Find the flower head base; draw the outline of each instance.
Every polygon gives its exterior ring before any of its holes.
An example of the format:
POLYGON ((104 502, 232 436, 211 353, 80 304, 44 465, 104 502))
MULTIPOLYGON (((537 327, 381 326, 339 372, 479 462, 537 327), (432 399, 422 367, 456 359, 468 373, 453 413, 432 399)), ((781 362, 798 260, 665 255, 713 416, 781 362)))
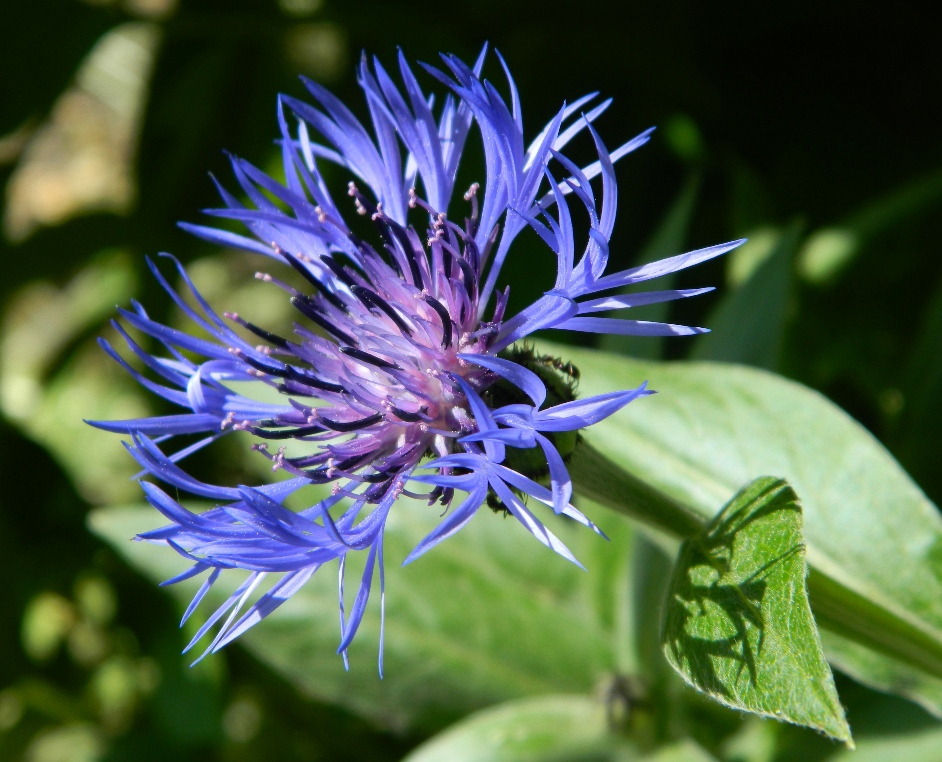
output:
POLYGON ((231 312, 220 317, 202 298, 178 263, 176 268, 199 308, 190 307, 152 264, 153 273, 183 311, 211 339, 200 339, 156 322, 139 306, 121 312, 128 324, 163 345, 169 357, 150 355, 116 322, 128 346, 158 382, 138 372, 103 340, 104 348, 147 388, 185 410, 177 415, 93 424, 133 437, 127 448, 148 473, 171 487, 220 503, 206 513, 192 513, 152 482, 141 483, 148 499, 171 523, 138 538, 170 546, 193 565, 167 584, 209 573, 185 615, 187 619, 224 569, 245 568, 250 576, 199 630, 190 647, 226 616, 207 652, 223 647, 277 608, 327 562, 339 561, 341 629, 338 651, 344 655, 362 619, 377 568, 383 589, 383 526, 399 495, 406 494, 445 506, 444 519, 407 557, 408 563, 462 528, 484 503, 513 515, 541 542, 578 565, 571 553, 525 504, 525 497, 598 531, 571 503, 572 488, 565 462, 582 430, 650 392, 646 386, 578 400, 573 390, 578 371, 560 360, 538 355, 520 342, 538 329, 681 336, 704 329, 594 316, 601 312, 691 296, 709 288, 597 296, 713 258, 739 244, 732 242, 616 273, 605 274, 616 203, 613 162, 647 141, 650 130, 610 153, 591 125, 610 103, 606 101, 582 114, 594 95, 564 107, 525 149, 517 92, 508 73, 511 107, 481 75, 484 51, 473 67, 444 56, 448 73, 425 67, 451 90, 437 118, 405 59, 398 60, 405 95, 377 61, 360 63, 359 76, 372 121, 375 140, 347 108, 316 83, 306 83, 320 107, 282 96, 278 110, 285 177, 283 185, 238 158, 231 163, 250 207, 220 187, 226 207, 209 213, 244 223, 253 238, 195 224, 182 226, 207 240, 256 252, 292 268, 303 280, 299 289, 267 273, 257 276, 286 291, 299 316, 292 338, 278 336, 231 312), (290 479, 253 488, 209 485, 193 478, 177 464, 186 456, 234 430, 253 436, 256 448, 290 479), (555 254, 556 284, 544 296, 512 318, 505 315, 509 291, 495 289, 513 239, 529 225, 555 254), (334 162, 351 174, 349 206, 373 222, 375 245, 352 232, 319 172, 318 161, 334 162), (462 149, 473 125, 483 139, 487 174, 484 186, 472 185, 454 209, 450 203, 462 149), (366 550, 366 568, 349 614, 342 593, 346 555, 366 550), (310 484, 332 484, 330 496, 297 513, 283 506, 286 497, 310 484), (600 158, 581 168, 560 152, 580 132, 588 132, 600 158), (263 403, 232 389, 238 381, 260 381, 284 394, 284 404, 263 403), (589 237, 578 253, 567 196, 588 216, 589 237), (197 434, 197 440, 170 455, 161 448, 164 439, 197 434), (247 605, 268 574, 283 575, 266 592, 247 605), (590 181, 601 175, 602 203, 598 204, 590 181), (287 109, 298 119, 297 133, 290 132, 287 109), (298 442, 291 455, 273 443, 298 442), (311 141, 309 126, 326 142, 311 141))

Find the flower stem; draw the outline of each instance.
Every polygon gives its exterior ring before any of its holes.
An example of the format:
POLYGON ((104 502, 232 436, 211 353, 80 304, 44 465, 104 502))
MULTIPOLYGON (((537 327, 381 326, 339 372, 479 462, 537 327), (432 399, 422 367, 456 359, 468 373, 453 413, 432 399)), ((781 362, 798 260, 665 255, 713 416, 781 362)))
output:
MULTIPOLYGON (((891 602, 875 601, 840 581, 839 569, 828 569, 812 548, 808 549, 808 567, 807 586, 813 612, 819 626, 942 679, 942 634, 894 607, 891 602)), ((708 518, 620 467, 581 438, 568 462, 576 493, 681 540, 698 536, 708 524, 708 518)))
POLYGON ((581 438, 567 464, 577 494, 599 503, 626 516, 663 531, 678 539, 684 539, 699 535, 708 521, 692 509, 613 463, 581 438))

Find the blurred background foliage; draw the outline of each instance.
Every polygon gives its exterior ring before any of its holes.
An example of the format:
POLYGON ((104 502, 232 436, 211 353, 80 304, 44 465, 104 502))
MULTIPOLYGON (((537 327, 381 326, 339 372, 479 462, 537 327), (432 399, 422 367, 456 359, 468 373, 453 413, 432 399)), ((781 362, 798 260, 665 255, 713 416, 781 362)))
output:
MULTIPOLYGON (((83 425, 81 418, 125 418, 158 409, 96 346, 116 305, 138 297, 153 314, 176 318, 144 265, 144 256, 168 250, 185 262, 211 302, 273 327, 288 319, 284 307, 250 279, 255 265, 245 255, 215 250, 175 227, 217 200, 207 172, 228 178, 226 149, 277 173, 275 94, 302 94, 298 73, 318 79, 362 113, 352 69, 363 49, 390 61, 398 44, 410 58, 433 62, 440 50, 472 58, 486 39, 506 56, 522 94, 529 132, 549 119, 561 102, 597 89, 616 100, 599 125, 610 146, 656 124, 655 141, 619 165, 619 218, 612 254, 619 267, 740 236, 751 240, 725 259, 679 274, 679 286, 719 285, 710 297, 647 308, 650 317, 711 326, 715 333, 690 341, 603 339, 603 349, 649 358, 723 360, 769 368, 817 389, 855 417, 882 441, 937 504, 942 500, 939 436, 942 420, 942 152, 937 94, 942 88, 938 27, 905 8, 832 2, 706 4, 680 0, 652 4, 503 0, 452 3, 318 0, 37 0, 5 7, 0 60, 0 179, 3 183, 0 375, 0 555, 6 604, 0 614, 0 759, 40 762, 111 760, 394 760, 475 707, 425 701, 421 722, 404 705, 398 719, 299 685, 289 669, 237 644, 190 670, 176 623, 183 609, 85 528, 89 510, 140 501, 131 463, 117 439, 83 425)), ((753 761, 841 756, 843 752, 812 734, 709 707, 677 683, 639 630, 634 655, 610 655, 620 674, 584 674, 581 697, 538 696, 572 683, 549 676, 515 703, 488 710, 416 753, 415 759, 628 759, 647 751, 613 742, 606 729, 612 721, 632 728, 633 737, 671 741, 645 759, 753 761), (516 738, 489 757, 483 739, 516 738), (485 756, 461 756, 471 746, 485 756)), ((912 704, 873 692, 837 675, 860 746, 857 759, 893 759, 894 732, 920 731, 906 759, 940 759, 942 736, 934 720, 912 704)), ((599 577, 614 609, 598 608, 600 633, 618 630, 616 610, 630 605, 656 631, 655 595, 668 567, 663 553, 624 529, 634 572, 615 565, 599 577)), ((259 478, 265 467, 225 439, 212 453, 193 458, 202 476, 230 481, 259 478)), ((563 648, 586 601, 551 574, 544 606, 550 627, 563 648)), ((523 238, 505 273, 519 305, 546 286, 533 268, 538 244, 523 238)), ((349 691, 377 678, 368 657, 355 664, 349 691)), ((464 604, 487 612, 490 601, 470 582, 464 604)), ((555 659, 550 647, 525 667, 536 675, 555 659)), ((437 693, 420 673, 408 696, 437 693)), ((479 180, 481 158, 471 153, 464 174, 479 180)), ((526 597, 527 573, 512 594, 526 597)))

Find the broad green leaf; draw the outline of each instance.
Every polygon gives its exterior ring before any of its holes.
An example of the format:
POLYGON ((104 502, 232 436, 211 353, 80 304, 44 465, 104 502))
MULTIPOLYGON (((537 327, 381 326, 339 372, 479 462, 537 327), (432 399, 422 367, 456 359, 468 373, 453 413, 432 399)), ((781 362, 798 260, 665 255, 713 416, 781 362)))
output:
POLYGON ((768 255, 743 284, 729 293, 705 322, 712 332, 698 338, 691 355, 692 359, 737 362, 772 369, 777 366, 784 329, 790 289, 792 262, 801 232, 800 224, 794 224, 780 234, 768 255))
POLYGON ((683 543, 667 597, 662 646, 669 661, 688 683, 729 707, 814 728, 850 744, 850 732, 825 658, 805 590, 805 567, 801 507, 793 490, 782 480, 761 476, 737 494, 699 536, 683 543))
MULTIPOLYGON (((342 705, 392 727, 419 726, 434 729, 469 712, 494 703, 536 694, 591 691, 602 679, 626 663, 624 596, 632 533, 628 524, 616 516, 601 516, 611 543, 570 521, 554 518, 548 508, 543 517, 588 568, 588 574, 558 557, 534 540, 519 524, 484 509, 464 529, 406 568, 398 565, 425 534, 438 522, 440 509, 402 498, 391 513, 386 534, 385 678, 378 679, 376 662, 379 634, 379 592, 377 588, 350 652, 351 669, 347 674, 336 651, 339 640, 336 564, 323 569, 289 602, 239 640, 253 654, 309 695, 342 705)), ((154 581, 165 580, 186 566, 169 548, 128 541, 137 533, 163 523, 151 508, 110 508, 92 513, 90 528, 154 581)), ((347 592, 354 595, 359 579, 358 569, 348 568, 347 592)), ((183 603, 195 591, 196 585, 170 588, 183 603)), ((236 571, 222 576, 232 589, 243 577, 236 571)), ((363 558, 351 557, 351 568, 363 558)))
MULTIPOLYGON (((659 394, 632 403, 625 410, 588 430, 586 437, 619 464, 711 518, 741 486, 762 473, 786 478, 802 499, 809 562, 899 621, 911 625, 934 643, 942 643, 942 571, 935 548, 942 547, 942 516, 892 457, 864 428, 819 394, 800 385, 757 369, 723 364, 643 362, 572 347, 544 347, 545 350, 573 361, 581 370, 581 394, 587 395, 636 386, 646 378, 659 394)), ((874 654, 863 659, 842 651, 841 669, 867 683, 886 679, 887 661, 874 677, 874 654)), ((937 691, 915 686, 911 692, 936 713, 942 713, 937 691)))
POLYGON ((597 762, 616 759, 617 747, 622 745, 609 731, 604 704, 585 696, 577 695, 553 695, 513 701, 475 713, 421 745, 405 758, 404 762, 566 762, 581 760, 597 762))

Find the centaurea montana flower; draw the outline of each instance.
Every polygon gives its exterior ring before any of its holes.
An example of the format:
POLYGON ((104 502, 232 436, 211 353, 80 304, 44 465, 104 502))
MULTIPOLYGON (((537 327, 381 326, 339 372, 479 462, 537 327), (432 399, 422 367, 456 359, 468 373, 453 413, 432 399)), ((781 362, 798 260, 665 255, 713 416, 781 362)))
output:
POLYGON ((285 180, 283 185, 238 157, 231 163, 248 206, 220 186, 224 207, 209 214, 243 223, 253 237, 188 223, 182 227, 209 241, 257 253, 293 268, 306 283, 301 290, 265 273, 258 276, 284 290, 301 316, 291 339, 273 334, 232 313, 221 318, 200 295, 178 262, 175 267, 198 307, 190 307, 151 262, 153 273, 187 317, 211 338, 197 338, 152 320, 141 306, 119 311, 129 325, 163 345, 169 357, 152 356, 115 322, 130 350, 157 380, 144 376, 103 340, 104 349, 146 388, 186 411, 179 414, 93 424, 132 437, 126 447, 146 472, 172 488, 221 503, 205 513, 192 513, 153 482, 142 483, 148 501, 171 522, 137 538, 168 545, 193 564, 165 585, 209 573, 184 615, 185 622, 224 569, 245 569, 250 575, 197 632, 189 649, 225 616, 206 653, 225 646, 277 608, 327 562, 339 561, 341 630, 338 652, 345 655, 363 617, 376 569, 383 589, 383 526, 399 495, 408 494, 445 506, 444 518, 405 560, 410 562, 462 528, 485 502, 515 517, 542 543, 578 565, 573 555, 527 506, 525 497, 598 531, 571 503, 572 486, 565 462, 582 430, 650 392, 645 386, 577 400, 567 377, 575 371, 518 343, 536 331, 549 329, 658 336, 699 333, 699 328, 595 316, 602 312, 692 296, 711 289, 675 290, 597 296, 693 265, 726 252, 738 241, 605 275, 616 207, 615 161, 648 141, 650 129, 610 153, 591 124, 611 101, 592 106, 596 93, 564 106, 527 147, 517 91, 504 63, 511 104, 481 74, 486 47, 472 68, 453 56, 442 56, 446 69, 424 68, 450 90, 438 114, 400 53, 401 90, 378 61, 362 60, 358 73, 372 123, 373 134, 336 98, 315 82, 305 82, 317 105, 282 95, 278 110, 285 180), (252 445, 292 478, 256 487, 223 487, 200 482, 178 466, 180 459, 233 430, 265 440, 303 441, 306 453, 295 457, 252 445), (529 225, 557 257, 554 288, 514 317, 505 316, 509 290, 496 291, 501 267, 516 236, 529 225), (468 217, 459 225, 448 216, 463 148, 473 125, 483 140, 487 182, 464 193, 468 217), (379 247, 352 233, 317 167, 326 160, 350 173, 349 194, 358 212, 369 217, 378 232, 379 247), (367 551, 365 570, 351 610, 345 614, 342 590, 345 560, 349 551, 367 551), (332 495, 297 513, 282 505, 289 495, 310 484, 332 484, 332 495), (582 168, 560 153, 572 138, 588 131, 599 159, 582 168), (285 394, 285 404, 263 403, 233 390, 231 384, 259 380, 285 394), (579 257, 568 203, 573 196, 588 218, 588 237, 579 257), (201 435, 197 441, 169 455, 162 443, 180 435, 201 435), (269 573, 283 576, 244 611, 254 592, 269 573), (590 181, 601 178, 602 201, 598 204, 590 181), (422 218, 423 236, 409 220, 409 215, 422 218), (350 505, 337 517, 330 512, 344 500, 350 505), (324 142, 311 140, 310 127, 324 142))

